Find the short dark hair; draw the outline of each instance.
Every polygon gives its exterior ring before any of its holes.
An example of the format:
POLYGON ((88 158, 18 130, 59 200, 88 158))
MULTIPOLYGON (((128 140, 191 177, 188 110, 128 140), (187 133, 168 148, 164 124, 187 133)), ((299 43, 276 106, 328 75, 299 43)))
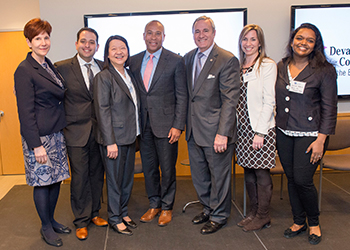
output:
POLYGON ((108 38, 105 45, 104 54, 104 69, 109 68, 110 62, 109 57, 108 59, 110 43, 113 40, 119 40, 125 43, 126 46, 128 51, 128 57, 124 64, 124 68, 129 66, 130 52, 130 50, 126 39, 123 37, 119 35, 113 35, 108 38))
POLYGON ((95 32, 97 31, 93 29, 88 27, 84 27, 80 29, 77 34, 77 41, 79 41, 80 35, 83 31, 87 31, 95 34, 96 38, 96 42, 98 45, 98 39, 99 37, 97 32, 95 32))
POLYGON ((302 23, 298 28, 291 32, 290 38, 287 47, 287 57, 292 60, 294 52, 291 46, 291 45, 297 33, 303 28, 310 29, 314 32, 316 37, 315 44, 313 51, 308 55, 309 61, 310 61, 314 59, 316 60, 316 64, 320 66, 325 65, 327 61, 328 62, 324 52, 324 45, 323 41, 322 36, 318 28, 314 25, 310 23, 302 23))
POLYGON ((35 18, 33 19, 32 19, 28 22, 27 23, 24 28, 24 33, 23 31, 25 38, 26 38, 31 42, 33 38, 42 33, 43 32, 48 32, 46 33, 50 36, 52 29, 52 27, 49 22, 46 21, 39 18, 35 18))

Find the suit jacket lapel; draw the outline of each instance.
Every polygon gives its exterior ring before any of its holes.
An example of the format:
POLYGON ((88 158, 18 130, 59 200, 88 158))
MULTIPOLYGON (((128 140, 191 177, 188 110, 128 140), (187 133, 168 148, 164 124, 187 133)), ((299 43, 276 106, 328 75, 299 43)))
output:
POLYGON ((199 90, 202 85, 208 76, 208 74, 210 70, 214 64, 216 60, 218 55, 217 51, 217 47, 216 44, 215 44, 206 61, 199 75, 196 84, 195 82, 195 87, 193 91, 194 96, 199 90))
POLYGON ((109 68, 109 70, 115 79, 117 83, 121 88, 128 96, 131 100, 133 100, 131 95, 129 89, 126 84, 122 78, 113 66, 114 65, 110 65, 109 68))
POLYGON ((104 62, 101 61, 94 58, 95 63, 96 62, 102 72, 104 62))
MULTIPOLYGON (((139 96, 139 94, 140 96, 139 91, 136 85, 136 81, 133 75, 130 70, 127 69, 127 71, 130 77, 132 83, 134 87, 135 92, 137 100, 140 100, 139 96)), ((138 110, 140 110, 140 101, 137 101, 138 110)), ((130 95, 131 97, 131 94, 130 95)), ((135 106, 135 103, 134 104, 135 106)))
POLYGON ((166 50, 166 49, 163 48, 159 59, 153 76, 151 85, 148 91, 149 92, 152 90, 157 83, 158 80, 161 75, 166 67, 168 54, 166 50))
POLYGON ((90 96, 90 93, 85 82, 79 62, 77 58, 77 56, 75 56, 72 60, 72 70, 79 83, 80 84, 82 89, 84 89, 84 92, 86 92, 86 94, 90 96))
POLYGON ((133 62, 135 62, 135 70, 136 74, 134 76, 136 80, 137 83, 139 83, 139 89, 143 91, 143 92, 147 92, 144 86, 141 71, 141 67, 143 59, 145 52, 145 51, 141 53, 140 53, 138 57, 134 58, 133 62))
POLYGON ((194 96, 193 95, 193 66, 194 60, 197 50, 193 50, 195 51, 190 56, 189 63, 187 65, 187 69, 186 69, 188 73, 187 74, 188 91, 190 97, 194 96))
POLYGON ((297 81, 302 81, 304 80, 313 74, 314 74, 314 70, 312 65, 309 65, 313 63, 312 62, 308 64, 299 74, 295 79, 297 81))
MULTIPOLYGON (((43 67, 34 59, 31 55, 32 52, 29 52, 27 56, 27 59, 30 64, 36 69, 39 74, 56 85, 57 87, 61 88, 61 87, 43 67)), ((58 75, 57 71, 54 68, 52 64, 49 59, 45 58, 45 60, 50 68, 58 75)), ((62 77, 58 76, 58 77, 61 81, 63 85, 64 83, 64 81, 62 77)))

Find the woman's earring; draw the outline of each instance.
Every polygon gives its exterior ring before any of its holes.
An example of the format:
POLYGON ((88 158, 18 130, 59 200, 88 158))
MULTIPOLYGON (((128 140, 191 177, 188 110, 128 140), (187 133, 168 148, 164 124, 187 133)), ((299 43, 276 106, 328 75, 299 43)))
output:
POLYGON ((258 50, 259 53, 261 53, 261 45, 258 50))

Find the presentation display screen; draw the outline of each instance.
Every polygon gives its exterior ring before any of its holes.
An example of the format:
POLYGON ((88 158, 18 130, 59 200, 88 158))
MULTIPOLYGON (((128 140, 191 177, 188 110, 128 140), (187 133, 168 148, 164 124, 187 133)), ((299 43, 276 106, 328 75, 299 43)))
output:
POLYGON ((332 5, 307 5, 291 6, 291 31, 298 27, 303 23, 311 23, 318 27, 322 35, 324 43, 325 53, 330 62, 335 65, 338 77, 337 81, 338 83, 338 96, 350 97, 350 34, 346 28, 350 22, 350 4, 336 4, 332 5))
POLYGON ((233 53, 238 57, 238 38, 241 31, 247 21, 247 9, 227 9, 205 10, 182 11, 160 12, 130 13, 108 14, 88 15, 84 15, 84 20, 85 26, 95 29, 99 35, 99 42, 100 46, 98 51, 94 56, 103 61, 104 46, 107 39, 112 35, 120 35, 127 39, 130 49, 130 54, 133 55, 145 50, 146 46, 143 37, 145 25, 150 21, 154 20, 158 20, 165 26, 165 39, 163 44, 164 48, 168 49, 182 56, 196 47, 193 38, 192 29, 192 25, 196 18, 200 16, 205 15, 213 19, 216 27, 216 32, 215 41, 217 45, 233 53))

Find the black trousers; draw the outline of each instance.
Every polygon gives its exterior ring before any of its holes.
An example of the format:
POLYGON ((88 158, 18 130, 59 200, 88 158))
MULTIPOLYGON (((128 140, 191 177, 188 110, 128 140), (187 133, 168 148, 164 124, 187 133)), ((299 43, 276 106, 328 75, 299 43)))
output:
POLYGON ((91 131, 89 139, 87 143, 84 147, 73 147, 67 146, 68 153, 71 171, 71 204, 73 213, 75 217, 74 223, 77 228, 85 227, 89 224, 91 219, 99 215, 99 211, 101 207, 100 201, 104 180, 104 169, 98 144, 96 143, 93 131, 91 131))
MULTIPOLYGON (((291 137, 286 135, 278 129, 276 129, 277 138, 277 148, 280 159, 282 165, 288 180, 288 189, 290 202, 292 209, 294 223, 298 225, 302 225, 306 223, 306 219, 307 217, 309 226, 315 226, 319 225, 319 217, 318 198, 317 191, 314 184, 313 179, 314 174, 318 166, 319 162, 315 164, 310 163, 310 159, 312 152, 306 153, 307 149, 312 142, 316 140, 316 137, 291 137)), ((324 152, 325 152, 328 142, 328 138, 325 143, 324 152)))
POLYGON ((169 142, 169 138, 159 138, 154 135, 148 117, 147 119, 146 126, 141 138, 140 139, 140 151, 142 163, 142 167, 145 179, 145 186, 149 201, 150 208, 161 208, 164 210, 172 210, 175 198, 176 188, 176 164, 178 152, 178 142, 171 144, 169 142), (161 178, 160 176, 159 165, 161 170, 161 178))

